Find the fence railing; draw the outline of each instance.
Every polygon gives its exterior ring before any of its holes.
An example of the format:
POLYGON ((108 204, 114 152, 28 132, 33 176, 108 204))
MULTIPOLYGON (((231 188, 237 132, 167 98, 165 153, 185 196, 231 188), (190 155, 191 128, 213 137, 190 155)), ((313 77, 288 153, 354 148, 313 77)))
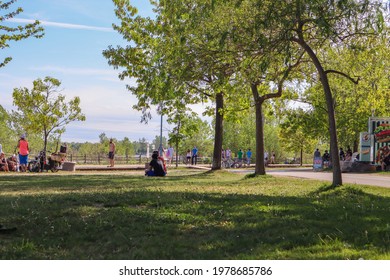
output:
MULTIPOLYGON (((95 165, 108 164, 109 162, 108 155, 81 155, 67 154, 67 161, 75 162, 78 164, 97 164, 95 165)), ((148 163, 151 159, 151 155, 149 158, 145 155, 135 155, 131 156, 125 155, 115 155, 115 164, 141 164, 148 163)), ((197 157, 197 164, 211 164, 211 157, 197 157)), ((186 159, 184 156, 180 156, 178 160, 178 164, 186 164, 186 159)), ((174 157, 171 164, 176 164, 176 158, 174 157)))
MULTIPOLYGON (((76 162, 78 164, 90 164, 95 165, 108 164, 109 162, 108 155, 97 154, 89 155, 86 154, 82 155, 78 154, 76 155, 72 154, 68 154, 66 161, 76 162)), ((133 164, 143 164, 148 163, 151 159, 151 155, 149 158, 145 155, 131 155, 133 156, 125 155, 115 155, 115 164, 126 164, 130 165, 133 164)), ((211 166, 212 161, 212 157, 197 157, 197 164, 210 164, 211 166)), ((300 164, 300 159, 285 159, 284 161, 280 160, 278 163, 289 164, 300 164)), ((187 162, 186 156, 179 156, 178 161, 179 164, 186 164, 187 162)), ((176 157, 174 157, 171 164, 176 164, 176 157)), ((252 157, 252 164, 256 160, 252 157)), ((191 159, 189 163, 191 164, 191 159)))

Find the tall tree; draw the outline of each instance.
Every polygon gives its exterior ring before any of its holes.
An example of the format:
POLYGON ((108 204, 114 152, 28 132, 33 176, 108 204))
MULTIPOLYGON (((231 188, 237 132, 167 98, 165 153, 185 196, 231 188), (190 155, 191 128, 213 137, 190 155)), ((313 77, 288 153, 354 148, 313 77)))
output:
MULTIPOLYGON (((0 16, 0 49, 10 48, 10 42, 15 41, 19 41, 31 37, 40 38, 44 35, 43 32, 43 28, 40 26, 38 20, 33 23, 24 25, 16 25, 12 23, 12 19, 24 11, 21 7, 12 10, 12 5, 18 0, 11 0, 6 2, 0 1, 0 12, 2 13, 0 16)), ((0 63, 0 68, 3 67, 12 60, 12 57, 5 57, 0 63)))
POLYGON ((18 109, 12 112, 12 122, 16 127, 20 127, 25 131, 35 133, 39 133, 42 137, 44 141, 44 149, 46 152, 49 135, 60 136, 65 130, 65 126, 72 121, 85 121, 85 116, 81 113, 80 102, 80 97, 75 97, 67 103, 64 95, 59 94, 60 81, 51 77, 47 77, 43 79, 38 79, 33 82, 33 88, 30 90, 26 88, 15 88, 13 92, 13 103, 18 109))
POLYGON ((136 86, 127 88, 138 98, 138 104, 133 107, 143 112, 143 122, 149 118, 151 106, 164 102, 164 111, 175 111, 174 105, 178 99, 186 104, 194 104, 211 100, 216 104, 215 112, 217 120, 215 124, 215 141, 213 169, 219 169, 221 165, 221 156, 223 121, 223 110, 224 86, 229 82, 230 66, 226 61, 219 61, 215 56, 215 51, 219 49, 220 41, 210 27, 213 15, 212 3, 208 1, 197 1, 195 6, 193 1, 150 1, 155 5, 156 19, 151 19, 137 16, 137 9, 131 6, 129 1, 113 0, 117 7, 116 14, 121 22, 120 26, 115 24, 114 28, 131 44, 126 47, 110 47, 102 53, 115 68, 124 67, 120 78, 131 77, 136 79, 136 86))
MULTIPOLYGON (((329 78, 330 74, 338 74, 348 78, 348 75, 337 69, 326 69, 320 58, 319 54, 324 47, 329 46, 335 47, 346 46, 350 43, 352 38, 366 36, 376 34, 383 27, 382 1, 362 0, 330 0, 324 1, 300 0, 280 1, 274 1, 269 5, 263 7, 269 15, 267 24, 272 31, 272 40, 274 44, 283 50, 290 49, 294 43, 304 50, 312 62, 315 67, 324 92, 328 117, 331 152, 332 159, 338 158, 338 145, 334 105, 334 101, 330 85, 329 78)), ((340 164, 338 160, 333 160, 333 186, 341 185, 342 183, 340 164)), ((256 4, 264 4, 264 1, 258 0, 256 4)))

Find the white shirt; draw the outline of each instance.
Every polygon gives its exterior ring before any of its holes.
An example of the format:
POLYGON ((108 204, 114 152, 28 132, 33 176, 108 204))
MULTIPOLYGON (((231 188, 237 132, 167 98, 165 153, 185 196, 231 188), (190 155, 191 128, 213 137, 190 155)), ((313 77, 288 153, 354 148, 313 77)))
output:
POLYGON ((169 147, 168 150, 168 157, 172 158, 174 153, 174 151, 173 147, 169 147))
POLYGON ((229 149, 228 148, 225 152, 226 156, 226 158, 230 158, 231 154, 231 150, 229 149))

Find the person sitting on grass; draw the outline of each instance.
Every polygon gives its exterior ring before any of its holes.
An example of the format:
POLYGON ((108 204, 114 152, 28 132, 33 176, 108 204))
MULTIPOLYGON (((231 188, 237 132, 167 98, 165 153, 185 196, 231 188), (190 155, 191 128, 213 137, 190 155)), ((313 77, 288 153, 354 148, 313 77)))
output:
POLYGON ((2 171, 9 172, 8 163, 6 159, 5 155, 2 151, 0 154, 0 171, 2 171))
POLYGON ((14 155, 12 156, 7 159, 8 167, 9 171, 16 172, 17 170, 17 162, 16 155, 14 155))
POLYGON ((166 175, 166 173, 164 170, 164 166, 162 160, 158 158, 158 154, 154 153, 153 152, 151 161, 149 164, 149 168, 150 169, 146 170, 145 176, 161 176, 161 177, 166 175))

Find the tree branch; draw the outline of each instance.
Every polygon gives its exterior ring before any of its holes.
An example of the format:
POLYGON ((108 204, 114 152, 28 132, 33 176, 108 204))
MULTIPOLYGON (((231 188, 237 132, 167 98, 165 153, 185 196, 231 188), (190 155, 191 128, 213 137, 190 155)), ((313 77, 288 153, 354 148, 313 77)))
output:
POLYGON ((326 76, 328 73, 332 73, 341 75, 341 76, 345 77, 355 84, 359 84, 358 83, 360 79, 360 77, 358 77, 355 81, 353 78, 346 74, 340 71, 334 70, 326 70, 325 72, 326 76))

